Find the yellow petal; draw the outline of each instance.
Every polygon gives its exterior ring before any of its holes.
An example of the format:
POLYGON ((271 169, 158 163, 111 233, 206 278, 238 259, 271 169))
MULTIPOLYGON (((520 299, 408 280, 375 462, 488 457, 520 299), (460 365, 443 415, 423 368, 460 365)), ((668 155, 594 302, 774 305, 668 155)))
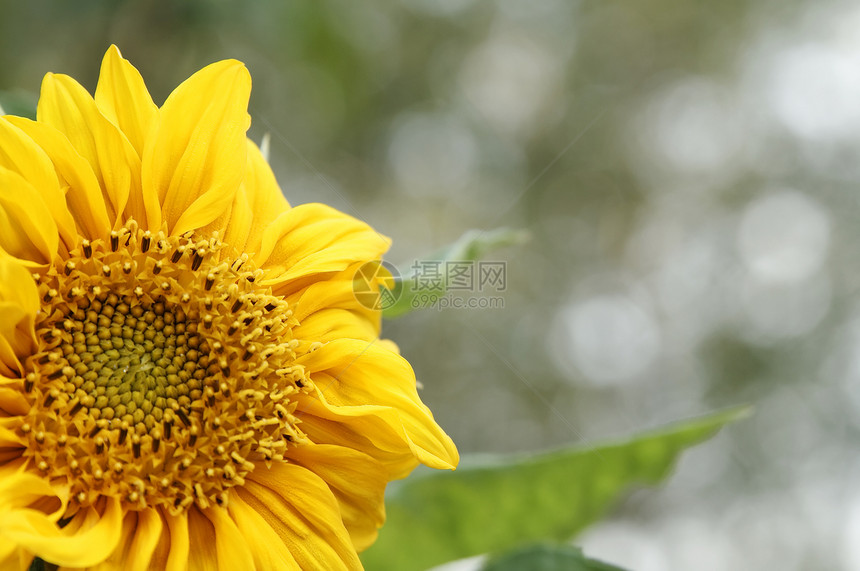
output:
POLYGON ((13 348, 18 356, 24 357, 31 345, 28 341, 33 338, 27 336, 29 325, 32 321, 32 315, 27 312, 19 304, 14 302, 0 301, 0 335, 3 335, 13 348))
MULTIPOLYGON (((49 73, 45 76, 37 109, 37 120, 52 126, 64 134, 78 152, 90 163, 110 206, 109 216, 114 224, 120 220, 130 196, 141 197, 140 182, 140 157, 124 134, 100 112, 93 99, 86 90, 69 76, 49 73)), ((147 219, 138 222, 161 223, 155 217, 157 212, 147 212, 147 219)), ((144 205, 136 205, 140 210, 144 205)))
MULTIPOLYGON (((122 509, 118 499, 105 499, 103 511, 92 507, 78 512, 65 528, 61 528, 55 523, 62 510, 52 515, 33 509, 12 509, 0 507, 0 538, 49 562, 61 565, 80 567, 93 566, 105 560, 119 543, 122 527, 122 509)), ((18 486, 26 483, 29 495, 57 495, 41 478, 30 477, 25 481, 17 481, 18 486)), ((7 479, 14 479, 7 476, 0 480, 5 484, 7 479)), ((8 493, 0 493, 1 499, 8 493)), ((19 492, 15 497, 23 495, 19 492)))
POLYGON ((29 137, 20 129, 7 120, 0 118, 0 165, 19 174, 26 180, 40 193, 58 228, 60 235, 69 249, 77 245, 78 238, 73 218, 66 205, 65 198, 61 190, 53 164, 45 152, 29 137))
MULTIPOLYGON (((8 446, 0 445, 0 464, 9 465, 15 465, 26 461, 23 457, 23 446, 17 445, 12 445, 8 446)), ((0 427, 0 432, 4 432, 4 429, 0 427)))
MULTIPOLYGON (((125 60, 116 46, 112 45, 104 56, 95 95, 95 102, 101 113, 123 133, 137 154, 138 158, 142 157, 147 136, 154 127, 157 120, 158 109, 152 99, 138 70, 125 60)), ((125 215, 145 223, 151 230, 160 224, 160 205, 155 194, 137 184, 131 187, 125 215)))
POLYGON ((301 569, 287 546, 261 514, 252 508, 237 494, 233 494, 228 505, 230 514, 235 522, 237 527, 251 550, 254 560, 255 568, 259 570, 296 570, 301 569))
POLYGON ((26 445, 27 441, 19 435, 18 431, 0 426, 0 451, 15 448, 20 448, 26 445))
POLYGON ((23 571, 29 567, 24 561, 23 563, 19 560, 18 549, 14 544, 8 543, 10 544, 0 544, 0 569, 19 569, 23 571))
POLYGON ((59 236, 57 227, 43 198, 33 186, 19 174, 6 168, 0 167, 0 250, 30 266, 37 266, 49 263, 57 253, 59 242, 59 236))
POLYGON ((254 569, 254 557, 244 537, 228 514, 226 508, 216 507, 204 510, 204 514, 213 523, 215 536, 215 549, 218 561, 218 570, 223 571, 233 571, 239 569, 254 569))
POLYGON ((134 537, 130 547, 130 557, 124 559, 124 568, 133 571, 145 571, 150 568, 150 561, 161 536, 163 528, 163 522, 157 510, 152 507, 138 512, 136 526, 134 530, 134 537))
POLYGON ((298 409, 301 414, 303 432, 315 443, 332 444, 356 450, 374 458, 387 470, 387 478, 391 480, 405 477, 415 469, 419 463, 414 452, 407 443, 408 439, 402 426, 398 428, 384 418, 397 413, 385 407, 369 405, 342 407, 331 405, 318 398, 298 395, 298 409))
POLYGON ((365 262, 361 261, 351 265, 341 272, 331 275, 325 280, 314 283, 307 287, 288 294, 284 297, 294 309, 294 314, 300 323, 319 310, 335 308, 350 310, 375 323, 379 321, 380 311, 373 309, 369 309, 360 303, 355 295, 356 287, 355 281, 356 275, 365 262))
POLYGON ((255 253, 259 250, 262 233, 266 226, 290 207, 280 189, 268 164, 264 159, 258 147, 249 139, 247 143, 247 158, 245 178, 230 208, 204 229, 208 232, 217 231, 221 232, 225 242, 231 245, 239 252, 255 253))
POLYGON ((10 415, 15 415, 20 416, 25 414, 30 411, 30 406, 27 400, 22 393, 20 389, 0 386, 0 411, 4 411, 10 415))
MULTIPOLYGON (((0 514, 15 509, 26 508, 37 501, 44 497, 56 497, 56 492, 47 481, 28 472, 10 469, 6 468, 0 475, 0 514)), ((52 515, 42 513, 50 522, 58 519, 62 509, 52 515)), ((66 504, 62 504, 60 508, 64 508, 66 504)), ((2 517, 0 517, 0 525, 2 525, 2 517)))
MULTIPOLYGON (((102 561, 114 550, 120 539, 123 510, 119 500, 114 498, 106 498, 105 507, 94 525, 77 530, 74 534, 67 535, 57 528, 45 526, 42 522, 28 530, 18 529, 17 542, 46 561, 60 565, 83 567, 94 565, 102 561)), ((80 512, 75 518, 80 517, 80 512)))
POLYGON ((300 326, 294 328, 294 333, 300 341, 300 348, 314 342, 326 342, 346 338, 362 341, 366 343, 371 342, 378 337, 379 330, 376 324, 362 316, 346 310, 338 309, 325 309, 316 312, 301 322, 300 326))
POLYGON ((167 564, 171 549, 171 542, 169 529, 165 521, 166 517, 171 517, 159 509, 159 515, 162 527, 150 561, 150 568, 155 569, 167 569, 167 564))
POLYGON ((337 502, 325 484, 320 478, 304 468, 288 464, 277 463, 268 468, 261 466, 249 474, 244 486, 236 489, 239 496, 252 508, 262 515, 288 548, 302 569, 360 569, 361 565, 342 520, 337 502))
POLYGON ((12 376, 20 376, 23 372, 23 366, 17 355, 18 351, 13 347, 11 342, 5 337, 0 334, 0 375, 5 377, 12 376))
POLYGON ((204 227, 224 213, 232 203, 244 176, 246 157, 246 132, 250 124, 247 108, 251 85, 250 76, 243 64, 232 59, 207 66, 184 82, 171 94, 159 112, 156 128, 146 140, 143 156, 143 188, 156 194, 162 205, 170 233, 180 234, 190 230, 204 227))
POLYGON ((208 518, 203 515, 198 508, 192 507, 188 510, 187 521, 190 548, 187 563, 189 571, 214 571, 218 569, 217 553, 214 547, 216 540, 215 528, 208 518))
POLYGON ((103 59, 94 99, 101 113, 114 124, 121 129, 137 152, 139 156, 142 155, 146 135, 156 120, 158 109, 152 99, 138 70, 123 58, 119 50, 115 45, 111 45, 103 59))
POLYGON ((0 368, 0 374, 8 375, 14 371, 20 371, 20 361, 30 354, 35 345, 35 332, 34 327, 35 317, 39 309, 38 291, 31 275, 22 265, 8 258, 0 258, 0 362, 6 366, 0 368))
MULTIPOLYGON (((21 449, 17 447, 4 448, 0 447, 0 463, 10 462, 15 461, 21 459, 21 449)), ((0 569, 2 569, 1 565, 0 569)))
POLYGON ((359 552, 367 548, 375 541, 379 528, 385 521, 384 493, 387 482, 387 472, 381 464, 370 456, 342 446, 326 445, 304 445, 291 450, 289 454, 290 461, 302 466, 314 473, 326 482, 338 501, 345 526, 349 532, 354 545, 359 552))
POLYGON ((255 263, 265 271, 265 278, 261 283, 265 285, 273 285, 280 293, 290 281, 313 275, 339 272, 359 261, 379 259, 389 246, 391 240, 378 233, 365 223, 327 206, 319 204, 305 204, 287 210, 272 222, 263 232, 260 251, 255 258, 255 263))
POLYGON ((248 154, 247 169, 245 177, 245 185, 253 220, 247 240, 242 250, 249 253, 255 253, 259 251, 264 230, 272 221, 289 208, 289 204, 283 194, 268 163, 263 156, 256 144, 248 140, 248 154))
POLYGON ((188 564, 190 552, 190 536, 189 529, 188 512, 183 512, 175 516, 167 515, 166 517, 170 538, 170 551, 165 567, 165 571, 183 571, 188 568, 188 564))
POLYGON ((310 372, 318 389, 318 398, 326 404, 342 407, 369 405, 381 407, 377 415, 394 430, 404 435, 406 443, 421 463, 436 468, 455 468, 459 458, 456 448, 451 440, 435 422, 429 409, 421 402, 416 390, 414 373, 408 362, 399 355, 363 341, 348 339, 331 341, 316 351, 303 355, 296 360, 310 372))
POLYGON ((235 256, 244 251, 243 246, 246 242, 253 222, 251 209, 244 183, 242 183, 235 195, 232 203, 217 218, 202 229, 203 234, 216 232, 220 235, 225 243, 233 247, 235 256))
POLYGON ((38 295, 38 290, 31 274, 21 265, 11 260, 0 258, 0 302, 16 303, 27 315, 35 316, 41 307, 38 295))
MULTIPOLYGON (((138 513, 132 511, 125 514, 122 523, 122 530, 119 543, 113 553, 104 561, 92 568, 91 571, 116 571, 120 569, 125 569, 126 563, 133 561, 130 556, 133 552, 132 547, 138 523, 138 513)), ((61 571, 71 571, 72 567, 61 568, 61 571)))
POLYGON ((371 341, 379 337, 381 322, 381 312, 364 306, 356 299, 354 277, 362 263, 357 263, 325 280, 319 281, 292 293, 285 298, 293 309, 293 313, 300 325, 293 331, 296 338, 305 342, 316 341, 324 342, 340 338, 348 338, 371 341))
POLYGON ((111 228, 105 203, 101 188, 90 164, 74 148, 66 136, 50 126, 24 118, 9 116, 8 120, 27 134, 46 152, 51 159, 58 175, 66 187, 66 201, 82 235, 92 240, 107 237, 111 228))

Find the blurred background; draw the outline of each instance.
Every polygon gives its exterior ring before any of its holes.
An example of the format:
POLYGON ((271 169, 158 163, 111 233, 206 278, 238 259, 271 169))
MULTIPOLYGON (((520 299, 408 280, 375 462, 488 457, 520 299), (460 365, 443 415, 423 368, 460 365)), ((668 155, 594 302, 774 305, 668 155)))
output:
POLYGON ((205 64, 231 56, 246 62, 254 78, 251 137, 271 134, 271 163, 290 202, 324 202, 367 221, 395 241, 389 259, 403 268, 473 228, 527 228, 533 237, 525 246, 498 251, 490 259, 508 261, 504 308, 420 311, 386 323, 385 335, 396 340, 424 383, 423 398, 463 452, 516 452, 593 442, 736 403, 755 403, 757 415, 686 454, 674 477, 662 489, 636 492, 578 540, 587 553, 639 571, 860 570, 860 413, 860 7, 856 2, 732 0, 724 2, 509 0, 298 1, 60 2, 0 0, 0 89, 15 106, 31 107, 46 71, 68 73, 94 91, 102 54, 112 42, 139 68, 159 105, 175 86, 205 64))

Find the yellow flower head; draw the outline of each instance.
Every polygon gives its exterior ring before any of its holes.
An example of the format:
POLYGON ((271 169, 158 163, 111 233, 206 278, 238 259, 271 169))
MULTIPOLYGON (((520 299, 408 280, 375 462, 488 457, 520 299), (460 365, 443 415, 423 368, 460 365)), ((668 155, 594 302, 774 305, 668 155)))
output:
POLYGON ((364 223, 318 203, 289 207, 259 149, 246 138, 250 76, 241 62, 223 61, 204 68, 178 87, 159 109, 152 101, 138 72, 112 46, 105 56, 94 98, 69 76, 48 74, 43 82, 36 121, 13 116, 0 117, 0 569, 25 568, 35 556, 67 568, 134 569, 359 569, 357 552, 371 545, 384 518, 383 493, 387 481, 407 475, 418 463, 450 469, 458 462, 456 449, 418 398, 414 373, 392 343, 379 340, 380 314, 353 296, 353 278, 362 264, 381 258, 389 242, 364 223))

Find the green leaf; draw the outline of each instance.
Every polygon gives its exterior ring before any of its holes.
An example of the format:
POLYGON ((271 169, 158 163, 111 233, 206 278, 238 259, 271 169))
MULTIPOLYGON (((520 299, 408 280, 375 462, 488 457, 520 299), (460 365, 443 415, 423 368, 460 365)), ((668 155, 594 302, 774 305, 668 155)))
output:
POLYGON ((484 258, 489 252, 502 247, 521 244, 528 240, 529 235, 526 231, 501 228, 487 231, 471 230, 463 234, 458 240, 444 248, 421 259, 425 262, 437 263, 441 270, 441 282, 435 287, 421 284, 421 276, 415 267, 410 268, 410 272, 399 276, 395 275, 396 286, 392 290, 398 292, 397 300, 383 307, 383 317, 394 318, 408 313, 421 306, 419 296, 433 295, 437 299, 446 293, 449 286, 447 273, 445 271, 445 262, 473 262, 484 258))
POLYGON ((495 553, 534 541, 567 541, 586 526, 601 517, 620 494, 635 484, 656 484, 667 477, 681 451, 712 436, 723 426, 747 416, 751 408, 741 407, 682 422, 620 442, 578 447, 531 455, 464 461, 455 472, 424 472, 391 486, 386 499, 387 521, 375 545, 362 555, 368 570, 397 569, 401 571, 420 570, 452 560, 484 553, 495 553))
POLYGON ((24 91, 16 90, 14 91, 0 91, 0 116, 7 114, 20 116, 35 119, 36 115, 36 108, 38 99, 36 95, 24 91))
POLYGON ((621 568, 599 561, 586 558, 578 547, 567 545, 538 544, 527 546, 507 553, 492 559, 483 566, 482 571, 520 571, 524 570, 535 571, 625 571, 621 568))
POLYGON ((471 261, 481 259, 491 251, 503 247, 525 243, 530 238, 527 231, 505 228, 499 228, 494 230, 484 231, 472 229, 466 232, 455 242, 438 251, 428 259, 439 260, 456 260, 471 261))

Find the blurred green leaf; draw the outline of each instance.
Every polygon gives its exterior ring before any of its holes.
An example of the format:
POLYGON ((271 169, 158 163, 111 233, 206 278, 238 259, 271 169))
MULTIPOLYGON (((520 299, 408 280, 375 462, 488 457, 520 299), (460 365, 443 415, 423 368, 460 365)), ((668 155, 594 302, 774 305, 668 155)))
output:
POLYGON ((6 114, 15 115, 32 119, 36 119, 36 109, 38 98, 35 94, 23 91, 17 90, 15 91, 0 91, 0 115, 6 114))
POLYGON ((522 244, 528 240, 529 236, 527 231, 507 228, 498 228, 490 231, 469 230, 453 243, 440 250, 426 259, 435 260, 450 260, 467 261, 478 260, 491 251, 506 246, 522 244))
POLYGON ((625 571, 619 567, 591 559, 586 558, 579 548, 568 545, 537 544, 524 547, 504 554, 487 562, 482 571, 625 571))
POLYGON ((387 520, 376 543, 361 556, 368 570, 397 569, 401 571, 420 570, 452 560, 484 553, 494 553, 530 542, 548 540, 565 541, 599 518, 619 495, 634 484, 656 484, 667 476, 681 451, 712 436, 723 426, 747 416, 751 408, 740 407, 673 424, 656 431, 641 434, 622 442, 566 449, 533 455, 464 460, 457 471, 419 473, 404 481, 392 485, 386 498, 387 520))
MULTIPOLYGON (((479 260, 495 249, 507 246, 522 244, 528 240, 529 235, 526 231, 506 228, 500 228, 488 231, 470 230, 463 234, 458 240, 442 249, 421 259, 427 261, 439 262, 454 261, 469 262, 479 260)), ((432 288, 416 287, 416 271, 413 267, 409 273, 395 277, 397 284, 394 289, 400 288, 398 300, 383 310, 383 316, 387 318, 397 317, 413 311, 417 307, 414 302, 419 295, 430 293, 440 296, 444 295, 448 287, 447 279, 443 279, 442 287, 432 288)))

